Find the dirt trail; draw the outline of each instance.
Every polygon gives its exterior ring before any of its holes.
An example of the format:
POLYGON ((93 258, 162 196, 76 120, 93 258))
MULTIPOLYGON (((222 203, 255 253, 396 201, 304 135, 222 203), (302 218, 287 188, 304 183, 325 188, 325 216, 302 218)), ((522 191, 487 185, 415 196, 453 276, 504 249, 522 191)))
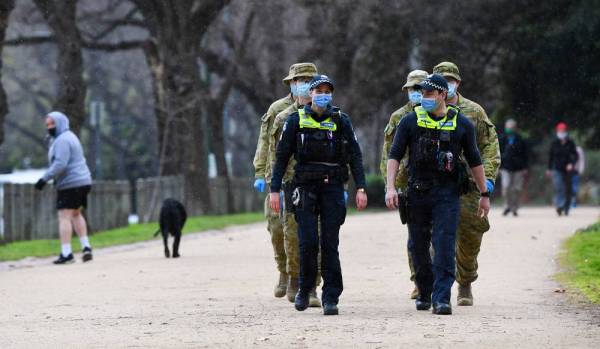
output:
MULTIPOLYGON (((159 241, 97 251, 93 262, 85 265, 80 262, 66 266, 49 266, 49 259, 20 262, 15 269, 8 262, 0 265, 0 348, 136 348, 226 348, 230 347, 323 348, 327 347, 394 348, 406 347, 533 348, 552 347, 597 348, 600 341, 600 318, 597 309, 568 300, 569 295, 553 292, 558 286, 553 279, 560 242, 574 230, 597 220, 600 212, 597 208, 577 208, 569 218, 557 218, 551 208, 523 208, 519 218, 502 217, 498 209, 491 212, 492 230, 486 234, 480 259, 480 278, 474 285, 475 307, 454 307, 454 315, 449 317, 435 316, 428 312, 416 312, 408 294, 411 289, 405 251, 407 232, 395 212, 351 216, 347 220, 341 235, 341 255, 345 287, 340 303, 340 317, 323 317, 319 308, 297 313, 287 300, 273 298, 272 289, 277 277, 268 236, 263 223, 215 232, 185 236, 182 243, 182 258, 165 260, 159 241)), ((456 288, 452 297, 455 304, 456 288)))

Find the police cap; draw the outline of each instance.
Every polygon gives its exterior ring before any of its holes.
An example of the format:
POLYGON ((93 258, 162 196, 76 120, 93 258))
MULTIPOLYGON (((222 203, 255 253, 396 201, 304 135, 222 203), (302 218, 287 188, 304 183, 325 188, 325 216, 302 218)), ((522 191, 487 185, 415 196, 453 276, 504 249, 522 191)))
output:
POLYGON ((443 92, 448 92, 448 86, 447 82, 444 77, 438 74, 431 74, 426 77, 426 79, 415 85, 415 88, 419 88, 424 90, 429 91, 437 90, 443 92))
POLYGON ((322 84, 326 84, 330 85, 332 92, 334 89, 334 82, 328 76, 324 75, 315 75, 309 84, 309 89, 312 90, 316 88, 320 85, 322 84))

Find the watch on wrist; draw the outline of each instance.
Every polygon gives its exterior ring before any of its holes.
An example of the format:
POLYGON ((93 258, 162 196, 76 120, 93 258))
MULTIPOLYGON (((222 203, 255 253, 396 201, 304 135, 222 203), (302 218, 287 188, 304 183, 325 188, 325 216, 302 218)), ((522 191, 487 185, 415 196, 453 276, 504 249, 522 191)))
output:
POLYGON ((366 192, 364 188, 359 188, 358 187, 357 192, 360 192, 365 193, 366 192))
POLYGON ((484 191, 486 192, 481 192, 480 195, 481 197, 485 197, 489 198, 490 196, 490 192, 488 191, 484 191))

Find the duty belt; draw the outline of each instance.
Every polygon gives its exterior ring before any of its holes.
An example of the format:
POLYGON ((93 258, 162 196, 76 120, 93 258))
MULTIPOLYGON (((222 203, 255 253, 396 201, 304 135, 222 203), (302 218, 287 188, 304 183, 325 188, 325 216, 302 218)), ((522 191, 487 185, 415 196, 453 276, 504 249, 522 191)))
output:
POLYGON ((453 184, 456 182, 450 179, 444 179, 432 178, 425 180, 417 180, 409 181, 408 187, 417 191, 425 191, 430 190, 433 186, 448 185, 453 184))
POLYGON ((325 171, 308 171, 304 172, 296 170, 296 175, 298 182, 319 182, 327 184, 330 183, 342 183, 346 180, 347 174, 347 169, 343 168, 338 168, 325 171))

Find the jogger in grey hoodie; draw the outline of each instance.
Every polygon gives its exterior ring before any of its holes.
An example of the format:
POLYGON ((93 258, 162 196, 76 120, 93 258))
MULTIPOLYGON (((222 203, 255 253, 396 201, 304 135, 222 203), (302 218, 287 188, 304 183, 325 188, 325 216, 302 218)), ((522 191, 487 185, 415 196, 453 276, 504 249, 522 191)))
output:
POLYGON ((61 253, 54 264, 64 264, 74 262, 71 246, 71 240, 73 229, 78 234, 83 252, 83 262, 92 261, 92 251, 87 234, 87 225, 81 210, 87 206, 87 196, 91 188, 92 181, 81 144, 76 135, 69 130, 69 120, 65 114, 55 111, 47 115, 45 121, 48 132, 52 139, 48 154, 49 168, 35 186, 37 190, 42 190, 46 183, 52 179, 57 190, 57 205, 61 246, 61 253))

